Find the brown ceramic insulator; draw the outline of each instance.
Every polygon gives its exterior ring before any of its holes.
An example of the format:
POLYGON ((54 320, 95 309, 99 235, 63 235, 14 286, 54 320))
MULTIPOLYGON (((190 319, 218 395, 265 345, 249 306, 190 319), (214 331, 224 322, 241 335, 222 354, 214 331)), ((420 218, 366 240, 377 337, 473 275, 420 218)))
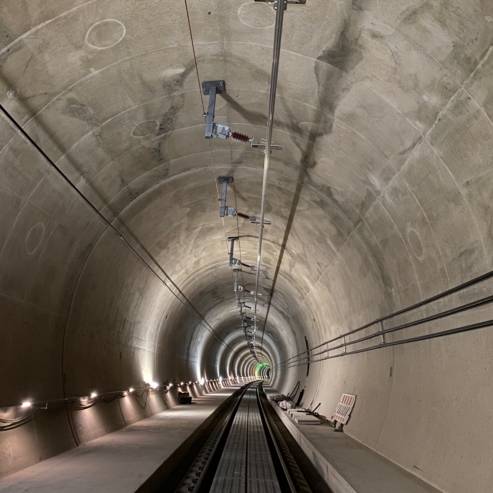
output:
POLYGON ((246 143, 250 141, 252 139, 246 135, 236 132, 232 132, 231 134, 231 138, 235 140, 241 141, 246 143))

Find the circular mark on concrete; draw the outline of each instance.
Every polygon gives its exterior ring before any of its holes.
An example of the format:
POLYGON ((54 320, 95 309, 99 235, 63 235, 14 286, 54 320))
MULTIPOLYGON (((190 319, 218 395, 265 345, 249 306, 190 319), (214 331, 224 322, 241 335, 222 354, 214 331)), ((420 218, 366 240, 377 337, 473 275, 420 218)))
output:
POLYGON ((422 242, 420 237, 416 230, 412 228, 408 228, 407 235, 410 246, 414 255, 419 259, 421 259, 423 255, 423 251, 424 251, 422 242))
POLYGON ((487 22, 493 22, 493 17, 491 16, 486 16, 485 19, 487 22))
POLYGON ((44 236, 45 231, 45 227, 43 223, 39 222, 32 227, 28 233, 26 239, 25 244, 26 252, 30 255, 34 254, 40 245, 44 236))
POLYGON ((140 123, 134 127, 131 133, 132 137, 139 138, 149 135, 155 132, 159 127, 159 122, 155 120, 148 120, 140 123))
POLYGON ((423 95, 422 98, 425 102, 429 102, 429 96, 425 95, 423 95))
POLYGON ((86 38, 86 42, 93 48, 101 50, 110 48, 116 45, 124 38, 126 31, 124 24, 117 20, 111 19, 106 19, 96 23, 87 31, 86 38))
POLYGON ((256 3, 248 2, 240 6, 238 10, 238 15, 241 22, 249 27, 259 29, 265 29, 273 27, 275 23, 275 11, 265 3, 256 3))
POLYGON ((11 99, 15 98, 16 94, 16 90, 15 89, 11 89, 7 91, 7 96, 10 100, 11 99))

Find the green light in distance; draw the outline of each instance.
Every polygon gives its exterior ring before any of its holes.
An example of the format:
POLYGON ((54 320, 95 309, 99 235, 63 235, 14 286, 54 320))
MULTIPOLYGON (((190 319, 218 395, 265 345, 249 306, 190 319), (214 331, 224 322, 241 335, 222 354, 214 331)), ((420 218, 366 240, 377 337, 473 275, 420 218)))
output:
POLYGON ((268 363, 259 363, 261 364, 257 365, 255 372, 257 378, 262 377, 262 370, 266 369, 270 367, 268 363))

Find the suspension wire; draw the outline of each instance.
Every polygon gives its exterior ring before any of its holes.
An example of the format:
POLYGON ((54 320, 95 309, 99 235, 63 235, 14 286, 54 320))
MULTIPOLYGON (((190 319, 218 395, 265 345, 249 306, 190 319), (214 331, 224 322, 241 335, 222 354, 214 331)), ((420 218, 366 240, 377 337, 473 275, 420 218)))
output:
MULTIPOLYGON (((199 72, 194 40, 193 33, 188 5, 188 0, 184 0, 189 31, 193 55, 196 74, 203 113, 205 116, 205 104, 202 91, 201 80, 199 72)), ((220 199, 220 193, 217 179, 217 175, 211 141, 208 141, 209 146, 209 150, 212 167, 216 189, 217 198, 220 199)), ((236 227, 238 239, 239 253, 240 262, 242 260, 239 224, 238 216, 236 216, 236 227)), ((224 217, 221 218, 226 242, 226 250, 229 255, 229 251, 228 242, 224 217)), ((235 202, 235 209, 237 203, 236 192, 236 188, 233 181, 234 198, 235 202)), ((241 269, 242 284, 244 287, 244 281, 243 272, 241 269)), ((241 301, 241 291, 238 299, 241 301)), ((245 296, 243 293, 243 301, 245 301, 245 296)), ((232 277, 234 278, 233 272, 231 272, 232 277)))
POLYGON ((117 235, 132 252, 150 271, 171 293, 185 308, 192 316, 195 320, 201 324, 216 337, 219 342, 224 345, 233 352, 236 352, 219 335, 182 292, 170 277, 151 255, 148 254, 152 261, 174 287, 178 290, 180 294, 185 300, 184 302, 171 288, 168 284, 151 266, 143 257, 120 232, 93 204, 71 181, 67 176, 29 135, 6 109, 0 103, 0 109, 2 112, 11 123, 21 134, 38 152, 58 173, 64 180, 83 200, 103 222, 108 227, 117 235), (196 312, 200 319, 190 310, 186 303, 196 312))

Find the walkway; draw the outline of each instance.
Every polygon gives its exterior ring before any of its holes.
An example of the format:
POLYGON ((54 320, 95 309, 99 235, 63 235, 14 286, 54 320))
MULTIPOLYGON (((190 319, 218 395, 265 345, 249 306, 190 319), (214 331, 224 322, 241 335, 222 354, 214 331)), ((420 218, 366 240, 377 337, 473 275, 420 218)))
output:
POLYGON ((156 485, 162 483, 169 473, 177 464, 206 425, 206 421, 218 407, 228 399, 240 386, 232 386, 194 399, 193 404, 174 407, 115 432, 89 442, 84 445, 44 461, 0 480, 0 492, 5 493, 33 492, 38 493, 92 493, 96 492, 115 493, 155 490, 156 485))
MULTIPOLYGON (((328 425, 299 425, 275 404, 271 401, 275 410, 285 425, 325 480, 334 493, 439 493, 439 491, 373 451, 344 433, 335 433, 333 428, 328 425)), ((273 389, 264 388, 269 398, 278 393, 273 389)))

